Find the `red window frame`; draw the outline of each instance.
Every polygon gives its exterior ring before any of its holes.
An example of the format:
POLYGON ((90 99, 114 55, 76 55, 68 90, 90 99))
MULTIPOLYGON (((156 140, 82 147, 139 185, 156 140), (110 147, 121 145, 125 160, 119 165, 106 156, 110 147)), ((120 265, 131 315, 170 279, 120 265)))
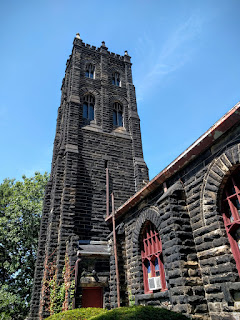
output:
POLYGON ((156 258, 158 263, 159 268, 160 278, 162 287, 161 291, 165 291, 167 290, 163 260, 162 249, 162 245, 160 236, 155 226, 151 222, 147 222, 143 230, 140 245, 141 243, 141 249, 142 267, 143 271, 144 291, 146 293, 151 293, 154 291, 149 290, 148 279, 156 276, 155 263, 156 258), (150 267, 151 273, 149 278, 147 264, 150 263, 150 267))
POLYGON ((230 244, 233 255, 236 262, 236 266, 240 277, 240 169, 238 168, 228 179, 223 191, 222 200, 222 211, 224 223, 227 234, 230 244))

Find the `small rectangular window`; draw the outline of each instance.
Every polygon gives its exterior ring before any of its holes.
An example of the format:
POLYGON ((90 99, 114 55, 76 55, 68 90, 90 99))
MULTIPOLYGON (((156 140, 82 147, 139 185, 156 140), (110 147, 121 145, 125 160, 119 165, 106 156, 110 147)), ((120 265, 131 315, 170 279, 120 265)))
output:
POLYGON ((160 272, 159 267, 158 258, 156 257, 154 262, 155 268, 155 276, 160 276, 160 272))
POLYGON ((149 279, 151 276, 151 268, 149 260, 147 260, 146 264, 148 276, 149 279))
POLYGON ((112 74, 112 84, 113 84, 120 87, 120 74, 117 72, 116 72, 112 74))
POLYGON ((95 99, 93 95, 88 94, 83 97, 84 102, 83 105, 83 118, 87 119, 89 121, 94 120, 94 109, 95 99))
POLYGON ((122 114, 121 112, 118 112, 118 126, 123 127, 122 114))
POLYGON ((83 105, 83 118, 86 118, 87 120, 88 116, 88 106, 85 102, 83 105))
POLYGON ((93 79, 94 77, 94 73, 95 67, 90 63, 91 64, 87 64, 85 70, 85 75, 88 79, 89 78, 93 79))
POLYGON ((94 108, 92 104, 90 104, 89 111, 89 120, 94 120, 94 108))
POLYGON ((117 113, 114 109, 113 111, 113 125, 116 125, 117 127, 117 113))

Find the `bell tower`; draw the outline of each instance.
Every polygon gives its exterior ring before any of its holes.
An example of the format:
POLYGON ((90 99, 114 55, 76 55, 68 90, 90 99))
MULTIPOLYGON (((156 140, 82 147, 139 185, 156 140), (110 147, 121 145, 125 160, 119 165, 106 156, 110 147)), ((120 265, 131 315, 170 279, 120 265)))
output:
MULTIPOLYGON (((40 319, 48 315, 48 311, 44 303, 46 299, 43 284, 49 273, 46 266, 50 263, 55 266, 57 278, 61 282, 62 272, 67 255, 72 269, 77 259, 76 251, 80 252, 81 261, 78 272, 78 286, 84 291, 86 286, 80 275, 80 271, 85 269, 85 275, 94 278, 94 272, 98 272, 98 286, 102 296, 102 306, 111 307, 108 284, 110 252, 108 246, 109 227, 105 221, 106 215, 106 202, 108 202, 108 193, 114 192, 116 208, 122 204, 148 181, 148 170, 143 158, 140 128, 140 121, 137 110, 135 90, 132 80, 131 59, 126 50, 123 56, 110 52, 103 41, 99 48, 83 43, 78 33, 73 42, 72 52, 67 61, 65 75, 62 84, 61 104, 58 110, 57 123, 52 162, 51 175, 46 191, 39 241, 31 306, 30 319, 40 319), (108 187, 106 193, 106 171, 109 172, 108 179, 108 187)), ((85 294, 84 302, 76 296, 75 303, 77 307, 87 303, 85 294)), ((88 287, 91 280, 87 279, 88 287)), ((75 293, 80 292, 76 287, 75 293)))

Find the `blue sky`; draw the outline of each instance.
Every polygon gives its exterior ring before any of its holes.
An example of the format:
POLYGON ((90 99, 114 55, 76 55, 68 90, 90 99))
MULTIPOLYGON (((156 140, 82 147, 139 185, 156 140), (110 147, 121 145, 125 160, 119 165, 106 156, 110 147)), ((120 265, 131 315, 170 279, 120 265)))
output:
POLYGON ((7 177, 20 179, 23 174, 30 176, 36 171, 50 171, 53 144, 57 114, 61 96, 60 88, 65 69, 66 60, 71 52, 73 38, 78 31, 84 42, 99 47, 104 39, 110 51, 123 55, 126 49, 132 58, 133 79, 136 89, 139 115, 140 113, 144 156, 152 178, 173 160, 224 114, 240 100, 240 27, 239 20, 240 0, 173 0, 169 1, 161 0, 81 1, 43 1, 17 1, 0 1, 0 62, 1 66, 0 81, 0 144, 1 148, 0 167, 0 182, 7 177))

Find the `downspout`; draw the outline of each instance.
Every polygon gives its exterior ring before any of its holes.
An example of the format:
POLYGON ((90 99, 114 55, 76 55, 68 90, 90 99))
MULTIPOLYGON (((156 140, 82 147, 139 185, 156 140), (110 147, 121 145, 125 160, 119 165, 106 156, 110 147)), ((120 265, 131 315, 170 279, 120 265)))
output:
POLYGON ((164 193, 167 192, 167 185, 165 180, 163 183, 163 189, 164 193))
POLYGON ((105 163, 106 175, 106 217, 109 217, 109 175, 108 162, 106 159, 105 163))
POLYGON ((77 261, 76 261, 74 269, 75 269, 75 285, 74 296, 72 305, 72 309, 75 309, 76 307, 76 301, 78 286, 78 278, 79 264, 80 260, 81 262, 81 257, 79 253, 77 255, 78 257, 77 261))
POLYGON ((111 194, 112 200, 112 215, 113 233, 114 250, 115 262, 116 275, 117 289, 117 304, 119 308, 120 306, 120 290, 119 273, 118 265, 117 248, 116 234, 115 223, 115 216, 114 199, 114 195, 113 193, 111 194))

